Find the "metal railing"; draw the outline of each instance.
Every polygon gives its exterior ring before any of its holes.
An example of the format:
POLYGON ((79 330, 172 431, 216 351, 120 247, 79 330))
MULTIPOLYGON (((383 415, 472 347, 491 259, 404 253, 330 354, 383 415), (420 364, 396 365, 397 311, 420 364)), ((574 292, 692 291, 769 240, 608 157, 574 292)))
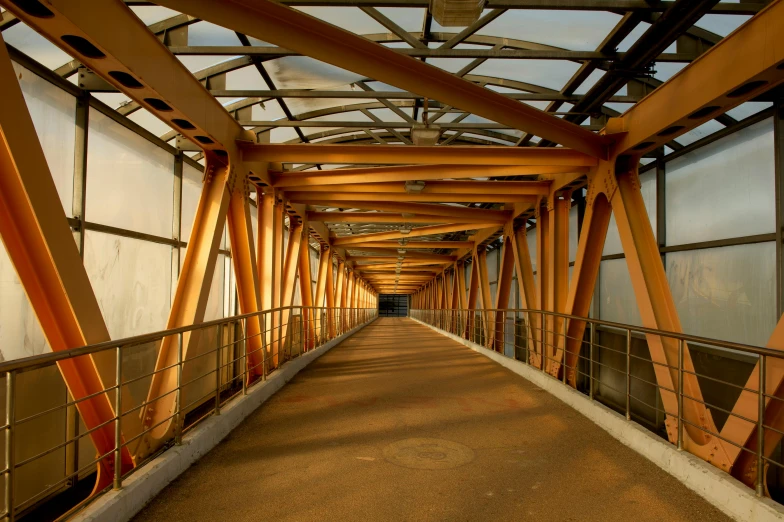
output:
POLYGON ((675 444, 680 451, 684 449, 684 430, 689 438, 698 431, 732 445, 739 451, 736 463, 743 455, 755 459, 755 487, 757 496, 763 496, 767 466, 784 471, 784 464, 765 455, 765 432, 784 437, 784 432, 765 423, 766 402, 784 400, 773 395, 772 384, 765 385, 771 357, 778 366, 784 357, 784 353, 767 348, 569 315, 530 309, 411 309, 411 317, 535 367, 567 385, 567 374, 573 387, 593 400, 598 400, 664 437, 659 419, 663 419, 665 427, 670 419, 676 422, 677 438, 675 444), (688 343, 692 353, 702 350, 725 356, 736 364, 739 356, 747 356, 748 366, 758 364, 759 370, 755 388, 747 388, 753 381, 749 375, 731 380, 694 369, 692 356, 684 363, 684 343, 688 343), (716 432, 685 418, 684 407, 696 405, 726 419, 724 423, 732 418, 754 425, 756 432, 756 446, 753 450, 716 432), (712 393, 714 401, 723 394, 731 399, 732 405, 722 407, 684 387, 684 378, 697 380, 701 384, 724 391, 712 393), (668 363, 667 357, 655 359, 647 347, 648 339, 669 340, 677 345, 676 364, 668 363), (734 400, 745 391, 755 395, 756 411, 751 417, 733 411, 734 400), (677 373, 673 388, 661 385, 654 374, 658 368, 677 373), (576 361, 569 367, 566 349, 569 340, 578 345, 576 361), (675 395, 677 406, 667 411, 662 407, 662 394, 675 395), (579 324, 582 337, 568 336, 571 323, 579 324))
POLYGON ((286 361, 318 347, 377 317, 376 308, 325 308, 289 306, 207 322, 59 352, 54 352, 0 363, 0 381, 4 378, 5 402, 5 423, 0 428, 5 437, 5 467, 0 472, 4 484, 5 520, 11 521, 95 470, 102 461, 110 464, 114 471, 113 489, 122 488, 124 477, 161 452, 154 453, 130 469, 122 463, 123 452, 137 450, 142 439, 165 423, 173 423, 172 435, 162 442, 162 448, 181 444, 183 434, 208 417, 219 414, 222 406, 236 397, 247 394, 249 387, 263 381, 286 361), (45 371, 62 361, 91 357, 99 358, 107 355, 114 360, 113 381, 97 392, 75 400, 69 396, 62 404, 21 415, 17 407, 19 396, 19 377, 29 382, 28 374, 45 371), (18 474, 27 467, 32 467, 53 453, 68 450, 76 453, 90 434, 113 425, 114 446, 110 451, 76 464, 65 470, 61 479, 21 498, 17 493, 18 474), (19 434, 27 426, 57 419, 59 415, 101 395, 109 399, 114 408, 114 417, 88 430, 79 431, 48 447, 32 447, 31 439, 19 434), (175 396, 173 411, 153 426, 145 426, 139 418, 149 406, 171 395, 175 396), (165 372, 176 372, 176 384, 153 398, 146 395, 154 376, 165 372), (158 353, 165 339, 176 344, 177 362, 155 370, 158 353), (248 320, 259 321, 259 333, 248 335, 248 320), (249 346, 254 337, 261 337, 260 349, 250 350, 249 346), (134 425, 143 427, 140 431, 128 432, 134 425), (189 347, 187 357, 183 357, 185 345, 189 347), (262 361, 254 366, 250 364, 253 359, 262 361))

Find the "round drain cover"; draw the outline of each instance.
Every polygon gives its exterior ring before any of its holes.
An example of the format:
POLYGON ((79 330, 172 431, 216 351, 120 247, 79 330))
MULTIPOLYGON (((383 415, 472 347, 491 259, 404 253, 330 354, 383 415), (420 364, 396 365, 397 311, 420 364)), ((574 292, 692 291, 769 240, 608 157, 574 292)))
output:
POLYGON ((416 469, 449 469, 463 465, 474 459, 474 451, 465 445, 443 439, 423 438, 412 438, 395 442, 384 448, 383 455, 388 462, 404 467, 416 469))

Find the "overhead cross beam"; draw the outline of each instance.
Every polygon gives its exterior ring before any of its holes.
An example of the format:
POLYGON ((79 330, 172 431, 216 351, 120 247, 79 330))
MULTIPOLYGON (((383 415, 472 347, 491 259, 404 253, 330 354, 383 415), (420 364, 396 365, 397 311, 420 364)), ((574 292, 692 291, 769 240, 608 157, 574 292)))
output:
POLYGON ((201 148, 216 151, 224 156, 237 156, 235 140, 254 140, 254 136, 243 128, 200 83, 180 61, 175 58, 133 13, 121 2, 115 0, 95 3, 82 1, 53 0, 45 6, 52 16, 39 17, 27 13, 14 2, 6 3, 7 8, 23 21, 63 50, 76 58, 143 107, 201 148), (76 47, 67 43, 76 41, 72 37, 82 38, 76 47))
POLYGON ((607 152, 604 139, 584 129, 470 82, 410 57, 401 55, 393 50, 312 17, 269 0, 235 0, 218 4, 207 0, 162 0, 160 4, 220 25, 299 52, 306 55, 379 81, 420 94, 500 123, 536 134, 594 157, 606 157, 607 152))
POLYGON ((681 71, 615 121, 608 123, 607 131, 619 133, 614 148, 617 154, 643 154, 723 113, 732 108, 784 82, 784 41, 778 37, 784 30, 784 2, 772 2, 768 7, 709 50, 688 67, 681 71))
POLYGON ((280 188, 302 187, 312 185, 340 185, 354 183, 385 183, 405 181, 422 181, 448 179, 461 179, 551 174, 554 175, 588 171, 589 167, 585 166, 559 165, 435 165, 429 165, 357 168, 347 169, 339 169, 323 172, 293 173, 289 172, 273 173, 273 186, 280 188))
POLYGON ((515 148, 502 146, 488 147, 476 147, 454 146, 449 148, 436 146, 411 146, 381 145, 370 147, 354 145, 290 144, 261 144, 239 143, 245 161, 262 161, 292 163, 377 164, 408 165, 412 164, 435 165, 491 165, 592 167, 598 164, 596 159, 579 151, 563 148, 542 149, 530 148, 515 148))

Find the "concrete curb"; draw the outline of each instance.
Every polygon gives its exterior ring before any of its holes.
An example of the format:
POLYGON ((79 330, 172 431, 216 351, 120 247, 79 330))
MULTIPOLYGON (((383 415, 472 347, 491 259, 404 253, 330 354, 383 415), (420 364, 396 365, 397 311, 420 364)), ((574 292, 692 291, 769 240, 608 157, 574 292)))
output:
POLYGON ((250 388, 246 396, 236 398, 222 407, 220 415, 208 418, 184 436, 182 445, 172 447, 124 480, 122 490, 107 492, 75 514, 70 520, 82 522, 125 522, 132 518, 164 488, 214 447, 246 418, 257 409, 301 370, 335 346, 374 321, 374 319, 336 338, 322 346, 286 363, 267 380, 250 388))
POLYGON ((527 365, 418 320, 411 319, 489 358, 548 392, 592 421, 622 443, 643 456, 677 479, 734 520, 746 522, 779 521, 784 520, 784 507, 768 498, 759 499, 752 490, 731 476, 685 451, 678 451, 673 445, 657 437, 637 423, 627 421, 624 417, 546 374, 527 365))

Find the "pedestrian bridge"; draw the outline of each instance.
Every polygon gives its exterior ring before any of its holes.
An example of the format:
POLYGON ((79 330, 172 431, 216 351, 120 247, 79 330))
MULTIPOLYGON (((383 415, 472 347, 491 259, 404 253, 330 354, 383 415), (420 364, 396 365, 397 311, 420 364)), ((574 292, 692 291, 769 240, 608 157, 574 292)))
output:
POLYGON ((169 520, 527 520, 729 520, 720 511, 650 461, 618 441, 599 426, 536 385, 478 353, 410 318, 378 318, 313 362, 257 410, 213 450, 164 490, 135 518, 140 521, 169 520))

